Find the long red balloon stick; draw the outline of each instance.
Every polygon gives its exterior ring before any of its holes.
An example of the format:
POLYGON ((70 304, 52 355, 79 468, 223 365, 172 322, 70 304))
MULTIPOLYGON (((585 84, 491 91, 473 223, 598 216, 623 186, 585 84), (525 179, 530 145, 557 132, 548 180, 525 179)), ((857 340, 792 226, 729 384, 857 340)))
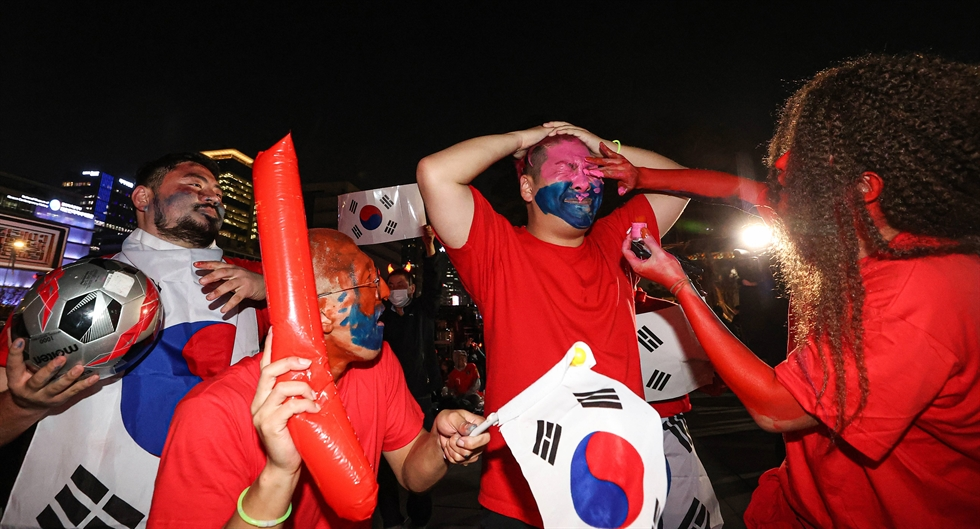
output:
POLYGON ((313 360, 308 372, 283 375, 279 381, 305 379, 316 393, 322 411, 316 414, 301 414, 291 418, 287 426, 295 444, 327 504, 341 517, 357 521, 365 520, 371 517, 375 507, 378 487, 374 473, 357 439, 336 389, 330 370, 321 327, 297 161, 291 137, 287 135, 268 151, 260 152, 253 165, 257 219, 271 321, 275 331, 272 353, 273 361, 290 356, 299 356, 313 360))

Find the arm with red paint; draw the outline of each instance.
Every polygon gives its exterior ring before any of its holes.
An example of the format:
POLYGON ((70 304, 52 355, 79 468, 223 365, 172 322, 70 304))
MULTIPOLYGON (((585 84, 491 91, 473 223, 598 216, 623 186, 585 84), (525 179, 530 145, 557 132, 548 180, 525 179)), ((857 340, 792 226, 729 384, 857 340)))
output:
POLYGON ((764 183, 718 171, 676 168, 659 168, 637 167, 625 157, 611 150, 607 144, 601 144, 600 150, 603 157, 588 160, 598 164, 605 177, 618 181, 620 194, 636 189, 674 194, 706 202, 732 206, 754 214, 758 214, 768 222, 771 217, 771 205, 768 195, 768 186, 764 183))
POLYGON ((644 261, 636 258, 630 248, 631 239, 627 236, 622 247, 623 254, 636 273, 667 287, 676 295, 696 335, 718 374, 739 398, 760 427, 769 432, 782 432, 802 429, 817 425, 816 420, 805 412, 798 402, 778 380, 773 369, 762 361, 734 336, 721 322, 700 296, 674 257, 665 252, 653 238, 647 236, 644 241, 653 255, 644 261))
POLYGON ((471 182, 494 163, 510 155, 520 156, 527 149, 546 137, 552 128, 536 127, 531 129, 470 139, 423 158, 417 166, 417 180, 422 198, 427 205, 426 212, 429 220, 443 244, 451 248, 461 248, 467 241, 474 214, 474 207, 472 195, 468 187, 471 182))

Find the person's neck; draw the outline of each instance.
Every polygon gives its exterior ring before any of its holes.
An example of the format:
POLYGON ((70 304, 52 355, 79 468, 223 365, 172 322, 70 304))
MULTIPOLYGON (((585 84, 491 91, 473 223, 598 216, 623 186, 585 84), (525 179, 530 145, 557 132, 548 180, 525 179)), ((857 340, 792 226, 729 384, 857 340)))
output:
POLYGON ((140 229, 146 233, 168 243, 188 249, 206 248, 210 247, 210 245, 202 247, 181 239, 174 239, 158 232, 154 226, 139 226, 140 229))
POLYGON ((577 247, 583 244, 586 231, 573 228, 564 221, 554 216, 549 216, 553 218, 537 218, 534 212, 530 212, 527 230, 534 237, 542 241, 559 246, 570 247, 577 247))

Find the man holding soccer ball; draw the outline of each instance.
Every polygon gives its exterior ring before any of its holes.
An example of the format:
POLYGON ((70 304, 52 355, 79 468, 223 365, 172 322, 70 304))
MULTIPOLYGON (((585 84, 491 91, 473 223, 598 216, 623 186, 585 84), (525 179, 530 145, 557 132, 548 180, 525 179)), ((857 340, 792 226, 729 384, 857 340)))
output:
POLYGON ((143 166, 136 174, 137 185, 131 193, 139 228, 128 237, 116 259, 135 265, 159 285, 165 314, 162 334, 154 349, 125 376, 99 381, 96 374, 80 380, 83 366, 75 366, 59 379, 51 380, 67 359, 59 356, 35 372, 28 370, 23 360, 24 339, 11 342, 9 332, 0 337, 0 343, 0 419, 0 445, 9 443, 37 423, 38 427, 3 514, 0 526, 85 525, 96 519, 112 527, 144 526, 152 495, 158 459, 176 403, 190 388, 247 356, 257 353, 269 321, 255 301, 265 300, 265 287, 260 264, 226 258, 214 242, 224 216, 217 164, 199 153, 170 154, 143 166), (74 499, 66 498, 62 489, 69 490, 74 499))

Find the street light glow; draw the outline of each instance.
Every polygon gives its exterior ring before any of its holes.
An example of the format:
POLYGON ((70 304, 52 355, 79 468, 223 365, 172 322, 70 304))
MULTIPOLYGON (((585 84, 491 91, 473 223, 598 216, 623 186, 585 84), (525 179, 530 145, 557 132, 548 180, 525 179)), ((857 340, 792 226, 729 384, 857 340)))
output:
POLYGON ((748 249, 755 250, 759 250, 768 246, 772 240, 772 235, 770 229, 762 223, 746 225, 743 229, 741 235, 742 242, 748 249))

